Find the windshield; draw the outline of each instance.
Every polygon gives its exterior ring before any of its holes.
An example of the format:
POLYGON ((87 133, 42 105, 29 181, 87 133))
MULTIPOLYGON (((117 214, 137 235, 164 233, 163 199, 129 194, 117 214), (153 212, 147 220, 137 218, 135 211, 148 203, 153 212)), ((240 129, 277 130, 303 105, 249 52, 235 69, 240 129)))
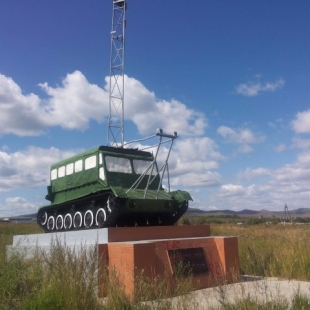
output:
MULTIPOLYGON (((148 175, 151 173, 152 167, 152 161, 138 160, 134 159, 133 161, 133 165, 135 173, 138 174, 143 174, 147 169, 149 170, 145 173, 148 175)), ((157 167, 155 163, 153 170, 152 175, 156 175, 157 173, 157 167)))
POLYGON ((132 173, 132 169, 131 167, 130 160, 126 158, 117 157, 111 156, 107 156, 105 157, 106 169, 110 172, 115 172, 128 173, 132 173))

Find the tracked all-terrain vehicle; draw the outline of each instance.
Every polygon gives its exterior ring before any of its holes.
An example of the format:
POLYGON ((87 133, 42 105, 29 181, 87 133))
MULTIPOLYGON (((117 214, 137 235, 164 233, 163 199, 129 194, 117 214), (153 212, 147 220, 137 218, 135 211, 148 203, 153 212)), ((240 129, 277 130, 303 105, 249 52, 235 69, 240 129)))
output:
POLYGON ((188 192, 179 190, 170 191, 168 160, 173 142, 177 135, 166 135, 159 129, 156 134, 159 138, 159 142, 155 150, 155 155, 144 150, 106 146, 100 146, 59 162, 52 165, 50 173, 50 184, 47 188, 48 192, 46 198, 52 204, 41 207, 38 212, 37 219, 38 224, 47 232, 121 226, 146 226, 173 225, 186 211, 188 207, 188 201, 192 199, 188 192), (167 155, 160 168, 157 164, 158 151, 161 145, 170 141, 170 147, 166 149, 167 155), (163 189, 163 179, 166 172, 168 180, 168 189, 163 189))

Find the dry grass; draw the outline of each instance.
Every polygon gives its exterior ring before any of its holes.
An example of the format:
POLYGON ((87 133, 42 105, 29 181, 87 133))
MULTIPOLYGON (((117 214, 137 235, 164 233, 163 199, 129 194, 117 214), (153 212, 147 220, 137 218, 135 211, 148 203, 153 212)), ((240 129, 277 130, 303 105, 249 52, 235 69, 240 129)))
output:
POLYGON ((229 235, 238 236, 239 244, 239 252, 241 268, 241 273, 253 275, 273 277, 278 277, 287 279, 310 280, 310 247, 309 243, 310 237, 310 226, 304 226, 260 225, 248 226, 226 225, 212 225, 211 230, 213 235, 229 235))
MULTIPOLYGON (((200 309, 199 304, 195 303, 187 293, 191 288, 191 279, 182 277, 177 280, 176 294, 181 296, 176 303, 167 297, 172 293, 166 279, 157 279, 150 281, 141 274, 136 280, 138 289, 136 301, 131 301, 126 297, 116 277, 106 277, 105 282, 107 297, 103 302, 96 297, 98 267, 96 248, 76 254, 74 250, 58 243, 53 243, 50 256, 38 251, 32 259, 27 260, 19 253, 14 254, 7 260, 5 253, 5 246, 12 243, 12 236, 18 234, 41 233, 40 228, 35 224, 10 224, 0 224, 0 310, 9 309, 139 309, 200 309)), ((239 236, 239 250, 242 274, 247 274, 271 277, 279 277, 289 279, 310 280, 310 248, 309 244, 310 226, 282 226, 278 225, 262 226, 240 226, 227 224, 225 225, 212 225, 211 230, 213 235, 239 236)), ((271 300, 260 302, 246 296, 236 297, 233 303, 225 302, 225 286, 219 288, 222 297, 221 304, 222 309, 287 309, 288 305, 286 300, 271 300)), ((290 309, 309 309, 309 298, 299 295, 297 291, 290 309)), ((207 309, 216 309, 210 305, 207 309)))
POLYGON ((107 266, 98 264, 97 246, 86 250, 82 247, 77 251, 56 240, 51 244, 49 254, 37 248, 30 259, 26 248, 20 247, 6 258, 5 250, 6 246, 12 243, 13 235, 36 233, 41 231, 35 224, 10 224, 0 224, 0 247, 1 251, 0 260, 0 309, 23 309, 27 310, 56 309, 92 310, 99 309, 153 309, 156 303, 156 309, 171 309, 171 301, 163 299, 173 294, 181 295, 192 290, 191 276, 185 279, 181 277, 177 278, 175 287, 172 289, 168 278, 150 280, 142 273, 135 279, 136 285, 136 299, 133 301, 127 298, 117 276, 108 275, 107 266), (103 302, 97 298, 98 280, 99 269, 107 296, 103 302), (146 300, 150 300, 149 304, 141 302, 146 300), (151 300, 160 300, 155 303, 151 300))

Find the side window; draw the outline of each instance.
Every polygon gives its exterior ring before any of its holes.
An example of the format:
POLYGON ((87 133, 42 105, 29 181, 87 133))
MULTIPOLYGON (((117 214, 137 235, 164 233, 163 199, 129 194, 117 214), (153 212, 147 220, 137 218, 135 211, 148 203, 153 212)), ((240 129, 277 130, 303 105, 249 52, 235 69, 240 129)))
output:
POLYGON ((105 180, 105 173, 103 167, 100 167, 99 172, 99 178, 103 180, 105 180))
POLYGON ((65 166, 61 166, 63 167, 58 168, 58 176, 59 178, 65 176, 65 166))
POLYGON ((51 172, 51 180, 53 180, 57 179, 57 169, 53 169, 51 172))
POLYGON ((82 160, 79 160, 75 162, 74 167, 74 172, 78 172, 82 171, 83 167, 83 163, 82 160))
POLYGON ((103 155, 101 152, 99 155, 99 164, 102 165, 103 161, 103 155))
POLYGON ((85 159, 85 170, 92 169, 90 168, 95 168, 96 166, 96 155, 92 155, 94 156, 91 156, 85 159))
POLYGON ((67 165, 66 168, 66 175, 70 175, 74 173, 73 172, 74 165, 75 164, 71 163, 67 165))

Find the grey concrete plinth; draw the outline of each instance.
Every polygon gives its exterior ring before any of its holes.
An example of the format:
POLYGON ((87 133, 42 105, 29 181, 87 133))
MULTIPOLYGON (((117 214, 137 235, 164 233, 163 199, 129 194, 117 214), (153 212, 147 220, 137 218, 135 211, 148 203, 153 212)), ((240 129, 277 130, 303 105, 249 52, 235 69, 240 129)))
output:
POLYGON ((94 249, 96 245, 100 244, 104 244, 108 243, 108 231, 107 227, 102 229, 96 229, 76 231, 58 232, 52 233, 48 233, 25 235, 19 235, 13 236, 13 244, 7 247, 7 254, 9 255, 15 252, 23 253, 22 254, 27 257, 31 257, 36 251, 41 250, 46 252, 50 251, 53 245, 60 245, 64 246, 69 249, 73 250, 77 253, 82 250, 94 249))
POLYGON ((76 251, 80 249, 94 248, 94 246, 117 242, 131 242, 143 240, 153 240, 183 238, 197 238, 210 236, 210 229, 209 225, 197 225, 190 228, 181 226, 160 226, 138 227, 113 227, 97 229, 77 230, 27 235, 17 235, 13 237, 13 244, 7 247, 8 252, 15 250, 21 251, 22 249, 31 250, 27 252, 33 253, 34 251, 43 249, 47 251, 52 248, 52 245, 59 244, 76 251))
POLYGON ((196 225, 198 226, 193 226, 188 229, 188 227, 176 226, 160 226, 138 227, 114 227, 97 229, 81 230, 76 230, 61 232, 46 233, 27 235, 18 235, 13 237, 13 246, 20 245, 28 245, 49 246, 54 241, 58 241, 67 245, 74 245, 83 244, 87 245, 98 244, 106 244, 109 242, 119 242, 143 240, 168 239, 182 238, 201 237, 210 236, 210 229, 209 225, 196 225))
POLYGON ((13 237, 13 246, 19 245, 23 245, 25 246, 30 245, 45 246, 49 246, 53 242, 58 241, 67 245, 78 245, 83 244, 87 245, 102 244, 108 243, 108 231, 107 227, 102 229, 97 229, 74 231, 60 232, 40 234, 24 235, 17 235, 13 237))

